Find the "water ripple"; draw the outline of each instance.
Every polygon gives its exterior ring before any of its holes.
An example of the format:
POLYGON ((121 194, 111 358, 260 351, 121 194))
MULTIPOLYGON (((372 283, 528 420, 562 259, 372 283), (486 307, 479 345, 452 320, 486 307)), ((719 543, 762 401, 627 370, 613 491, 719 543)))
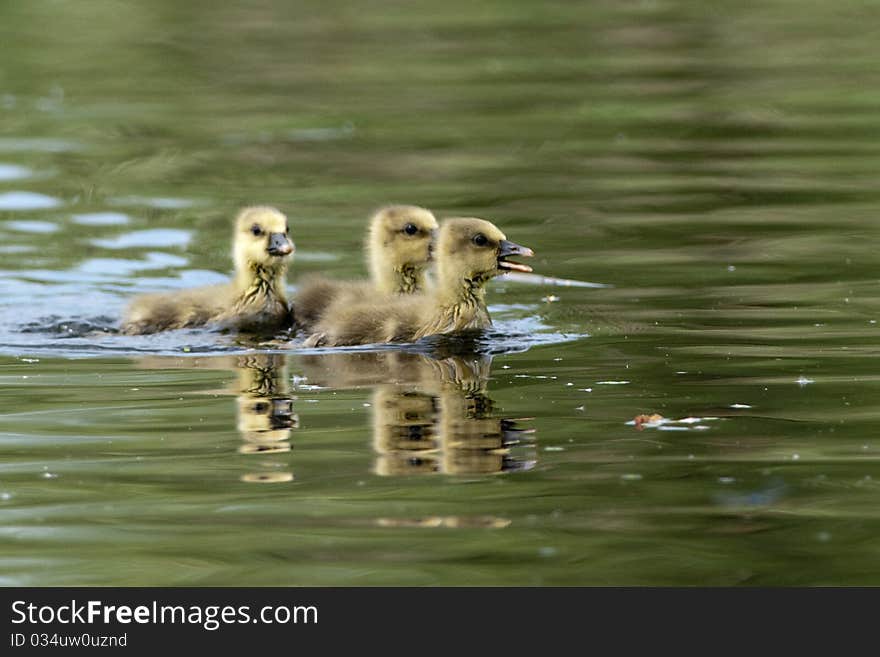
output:
POLYGON ((185 246, 190 242, 192 235, 191 231, 176 229, 149 229, 122 234, 113 238, 101 239, 93 239, 89 242, 96 246, 111 249, 142 248, 171 247, 176 246, 185 246))
POLYGON ((72 216, 72 221, 77 224, 81 225, 96 226, 103 226, 124 225, 130 222, 130 218, 126 214, 117 212, 97 212, 95 213, 76 214, 72 216))
POLYGON ((63 203, 60 200, 50 196, 38 193, 22 191, 13 191, 0 194, 0 211, 29 210, 48 209, 58 207, 63 203))
POLYGON ((57 224, 48 221, 26 220, 13 220, 4 223, 4 227, 10 230, 20 232, 46 234, 57 232, 58 228, 57 224))
POLYGON ((30 177, 33 173, 33 171, 27 167, 11 164, 0 163, 0 181, 17 180, 30 177))

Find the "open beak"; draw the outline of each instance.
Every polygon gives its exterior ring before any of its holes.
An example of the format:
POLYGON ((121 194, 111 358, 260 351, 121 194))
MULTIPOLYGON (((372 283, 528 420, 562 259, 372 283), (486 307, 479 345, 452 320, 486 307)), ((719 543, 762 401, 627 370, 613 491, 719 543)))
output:
POLYGON ((267 251, 271 256, 286 256, 294 252, 294 245, 284 233, 270 233, 267 251))
POLYGON ((507 240, 501 240, 499 244, 499 249, 497 261, 499 268, 524 272, 533 272, 530 266, 506 260, 507 257, 514 256, 533 257, 534 253, 532 249, 520 245, 507 240))

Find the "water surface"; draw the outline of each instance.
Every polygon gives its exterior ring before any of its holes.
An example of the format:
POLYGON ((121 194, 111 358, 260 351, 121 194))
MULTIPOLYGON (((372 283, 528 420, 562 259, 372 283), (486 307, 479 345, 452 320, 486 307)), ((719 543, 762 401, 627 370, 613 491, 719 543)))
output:
POLYGON ((878 584, 880 465, 879 418, 880 295, 875 267, 880 228, 876 9, 870 3, 570 2, 411 3, 257 2, 238 5, 35 1, 0 7, 0 432, 0 582, 9 585, 265 585, 878 584), (305 352, 284 341, 256 342, 203 330, 128 338, 114 332, 125 301, 137 293, 221 282, 228 277, 230 221, 240 206, 258 201, 286 211, 298 249, 289 284, 310 272, 363 277, 361 247, 367 214, 384 202, 416 203, 450 215, 483 216, 535 251, 536 273, 605 287, 558 286, 549 281, 497 280, 489 287, 495 329, 472 344, 441 341, 406 350, 305 352))

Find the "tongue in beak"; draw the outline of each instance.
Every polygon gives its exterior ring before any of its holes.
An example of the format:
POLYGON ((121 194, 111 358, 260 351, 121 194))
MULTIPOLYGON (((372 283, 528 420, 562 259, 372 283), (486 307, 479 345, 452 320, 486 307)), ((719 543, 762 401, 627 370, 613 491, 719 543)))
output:
POLYGON ((530 266, 506 260, 507 257, 517 255, 525 257, 531 257, 535 255, 532 249, 520 245, 507 240, 501 240, 499 246, 498 261, 498 268, 503 269, 525 272, 533 272, 530 266))

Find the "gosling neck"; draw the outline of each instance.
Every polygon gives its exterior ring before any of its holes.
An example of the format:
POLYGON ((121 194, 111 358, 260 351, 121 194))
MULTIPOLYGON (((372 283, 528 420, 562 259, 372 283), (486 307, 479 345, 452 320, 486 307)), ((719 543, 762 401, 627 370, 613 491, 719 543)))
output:
POLYGON ((408 263, 398 267, 373 267, 373 280, 378 290, 385 294, 412 294, 425 289, 425 269, 408 263))
POLYGON ((428 335, 474 329, 484 329, 491 326, 491 320, 486 306, 484 285, 489 278, 478 276, 454 278, 450 277, 441 278, 432 295, 425 297, 433 309, 427 320, 415 333, 413 338, 417 340, 428 335))
POLYGON ((239 299, 244 302, 258 302, 262 300, 275 299, 286 303, 285 277, 288 264, 283 260, 278 263, 264 263, 248 261, 237 268, 235 282, 235 291, 239 299))
POLYGON ((384 242, 379 232, 372 229, 367 244, 367 263, 374 286, 381 294, 409 294, 423 290, 425 286, 425 267, 410 263, 400 263, 398 258, 388 242, 384 242))
POLYGON ((473 327, 472 324, 489 326, 490 322, 485 299, 485 286, 492 276, 481 273, 463 274, 456 275, 451 272, 446 272, 440 267, 438 286, 435 293, 436 305, 439 313, 448 317, 456 317, 456 324, 461 324, 460 328, 473 327))
POLYGON ((485 285, 493 276, 495 272, 463 272, 443 265, 447 264, 441 261, 438 262, 436 287, 437 300, 442 305, 456 305, 460 304, 485 306, 485 285))

